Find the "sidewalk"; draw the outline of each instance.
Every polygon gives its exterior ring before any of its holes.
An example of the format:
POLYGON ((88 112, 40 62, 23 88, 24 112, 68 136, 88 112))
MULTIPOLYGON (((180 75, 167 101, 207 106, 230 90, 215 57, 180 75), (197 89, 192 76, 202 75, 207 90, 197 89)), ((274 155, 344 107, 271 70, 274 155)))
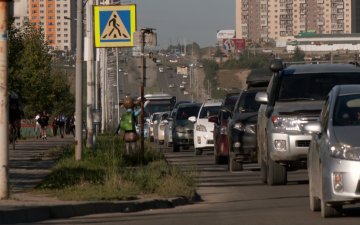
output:
POLYGON ((57 147, 73 143, 74 139, 72 136, 68 136, 63 139, 59 137, 51 137, 46 140, 37 139, 21 140, 16 143, 16 150, 10 150, 9 172, 10 180, 9 188, 10 192, 10 198, 5 200, 0 200, 0 224, 4 224, 34 222, 43 220, 63 218, 99 213, 120 212, 132 212, 150 209, 169 208, 190 203, 187 199, 183 198, 163 199, 144 199, 133 201, 104 201, 90 202, 62 201, 50 196, 32 193, 31 191, 49 172, 54 163, 51 149, 57 147))

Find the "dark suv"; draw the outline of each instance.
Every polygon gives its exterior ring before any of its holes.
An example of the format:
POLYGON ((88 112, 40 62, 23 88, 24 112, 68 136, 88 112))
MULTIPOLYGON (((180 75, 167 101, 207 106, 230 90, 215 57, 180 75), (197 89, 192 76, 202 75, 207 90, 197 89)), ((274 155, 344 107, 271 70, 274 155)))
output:
POLYGON ((242 170, 244 163, 252 163, 257 162, 257 153, 256 132, 257 116, 260 103, 255 101, 255 97, 256 93, 266 90, 266 87, 258 87, 256 88, 251 88, 243 91, 240 95, 232 112, 231 118, 228 125, 227 131, 228 135, 229 158, 229 170, 231 171, 242 170))
POLYGON ((202 104, 198 103, 184 103, 179 105, 176 111, 174 118, 167 118, 173 121, 172 129, 173 151, 175 152, 179 151, 181 146, 187 148, 194 145, 193 137, 194 125, 188 118, 192 116, 197 116, 199 111, 202 104))
POLYGON ((308 150, 312 136, 303 132, 302 127, 306 124, 312 121, 317 121, 325 99, 329 92, 335 85, 348 84, 360 84, 360 68, 354 65, 348 64, 307 64, 291 65, 286 68, 280 60, 276 60, 270 65, 273 75, 266 92, 259 92, 256 96, 256 100, 261 104, 258 115, 257 127, 258 161, 261 166, 261 173, 262 181, 271 185, 282 185, 287 183, 287 172, 301 168, 306 168, 308 150))

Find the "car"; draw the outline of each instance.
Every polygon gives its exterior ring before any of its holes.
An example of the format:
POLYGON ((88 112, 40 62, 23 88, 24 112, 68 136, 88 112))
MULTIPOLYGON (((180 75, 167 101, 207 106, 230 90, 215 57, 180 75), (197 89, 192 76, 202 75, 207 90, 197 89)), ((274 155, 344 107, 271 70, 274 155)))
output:
POLYGON ((188 78, 188 75, 183 75, 183 78, 186 79, 188 78))
POLYGON ((167 87, 172 88, 174 87, 174 84, 168 84, 170 85, 167 87))
POLYGON ((164 145, 168 147, 171 147, 172 145, 172 131, 173 119, 175 118, 176 112, 177 109, 180 104, 186 103, 190 103, 190 101, 183 100, 181 101, 177 101, 174 106, 174 107, 170 113, 168 117, 168 118, 164 120, 165 125, 164 132, 164 145), (172 119, 167 119, 169 118, 171 118, 172 119))
POLYGON ((157 118, 160 114, 160 112, 156 112, 152 114, 151 114, 150 118, 148 120, 148 131, 149 129, 148 133, 149 141, 152 142, 154 141, 154 123, 157 119, 157 118))
POLYGON ((182 81, 182 84, 186 85, 188 83, 186 81, 182 81))
POLYGON ((187 148, 188 148, 194 145, 193 137, 194 125, 188 118, 192 116, 197 116, 201 105, 200 103, 184 103, 179 105, 176 111, 176 113, 173 119, 168 117, 168 121, 172 119, 173 123, 172 127, 173 151, 173 152, 177 152, 180 151, 180 147, 187 148))
POLYGON ((221 107, 222 102, 218 101, 220 102, 207 102, 203 103, 201 107, 197 116, 193 116, 188 119, 194 123, 194 146, 195 154, 197 155, 201 155, 204 149, 209 149, 213 150, 214 146, 213 132, 214 128, 214 124, 207 119, 211 116, 217 115, 221 107))
POLYGON ((309 195, 310 209, 313 211, 321 211, 322 217, 340 216, 344 204, 360 203, 360 186, 359 182, 360 172, 360 141, 359 137, 360 129, 360 85, 337 85, 330 91, 321 111, 319 121, 309 123, 304 126, 304 130, 312 134, 311 144, 309 148, 307 164, 309 179, 309 195))
POLYGON ((336 64, 304 64, 284 65, 282 61, 277 59, 271 63, 270 68, 274 71, 266 92, 257 92, 256 99, 261 105, 258 112, 257 129, 258 159, 261 169, 261 181, 270 185, 285 185, 287 182, 287 172, 302 169, 306 169, 307 157, 311 139, 311 135, 305 133, 300 129, 307 123, 318 120, 322 106, 328 93, 335 85, 350 84, 360 84, 360 68, 354 65, 342 63, 336 64))
POLYGON ((185 88, 184 84, 180 84, 179 87, 180 89, 184 89, 185 88))
POLYGON ((214 123, 214 130, 213 134, 214 146, 214 164, 228 164, 228 158, 229 154, 228 149, 228 141, 227 132, 228 120, 238 98, 240 93, 238 92, 233 93, 228 93, 223 100, 221 107, 219 111, 218 115, 209 117, 209 121, 214 123))
POLYGON ((156 121, 154 128, 154 142, 155 142, 161 145, 164 144, 164 136, 165 120, 168 116, 170 112, 161 112, 156 121))
POLYGON ((160 73, 163 73, 164 72, 164 68, 163 67, 159 67, 158 69, 160 73))
POLYGON ((229 120, 227 128, 228 139, 229 157, 229 170, 232 171, 242 170, 245 163, 257 163, 257 146, 256 135, 257 115, 260 105, 261 104, 255 101, 255 97, 256 93, 266 90, 266 87, 258 87, 254 88, 250 88, 242 91, 236 103, 233 111, 229 120))

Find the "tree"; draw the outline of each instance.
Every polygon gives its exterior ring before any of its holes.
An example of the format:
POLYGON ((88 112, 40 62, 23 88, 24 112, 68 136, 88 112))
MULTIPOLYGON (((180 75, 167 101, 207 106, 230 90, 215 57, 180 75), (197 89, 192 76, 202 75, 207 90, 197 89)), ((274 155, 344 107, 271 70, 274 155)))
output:
POLYGON ((294 53, 292 59, 294 61, 304 61, 305 53, 304 51, 303 51, 297 46, 294 51, 294 53))
POLYGON ((69 85, 67 81, 67 77, 59 71, 52 71, 52 58, 49 47, 44 34, 40 28, 35 27, 28 23, 18 30, 12 26, 9 27, 9 83, 9 90, 14 91, 18 94, 23 105, 25 116, 32 118, 37 113, 43 110, 55 113, 64 112, 69 113, 73 113, 74 109, 74 98, 70 93, 69 85))

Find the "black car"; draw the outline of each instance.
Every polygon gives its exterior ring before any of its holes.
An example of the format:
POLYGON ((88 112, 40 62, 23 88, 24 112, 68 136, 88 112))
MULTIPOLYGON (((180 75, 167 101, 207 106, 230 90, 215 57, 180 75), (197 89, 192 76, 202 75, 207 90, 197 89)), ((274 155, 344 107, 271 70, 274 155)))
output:
POLYGON ((256 93, 261 91, 265 91, 267 89, 264 87, 254 87, 249 89, 242 91, 236 103, 230 120, 228 126, 227 130, 228 136, 229 158, 229 170, 232 171, 238 170, 242 170, 244 163, 250 163, 257 162, 257 152, 256 148, 257 144, 256 139, 256 128, 258 111, 260 104, 255 101, 255 97, 256 93))
POLYGON ((168 118, 168 120, 172 120, 173 124, 172 127, 172 131, 173 151, 175 152, 179 151, 181 146, 187 148, 191 146, 193 146, 193 138, 194 124, 190 121, 187 119, 192 116, 197 116, 199 111, 202 104, 196 103, 184 103, 179 105, 174 116, 174 118, 168 118))

